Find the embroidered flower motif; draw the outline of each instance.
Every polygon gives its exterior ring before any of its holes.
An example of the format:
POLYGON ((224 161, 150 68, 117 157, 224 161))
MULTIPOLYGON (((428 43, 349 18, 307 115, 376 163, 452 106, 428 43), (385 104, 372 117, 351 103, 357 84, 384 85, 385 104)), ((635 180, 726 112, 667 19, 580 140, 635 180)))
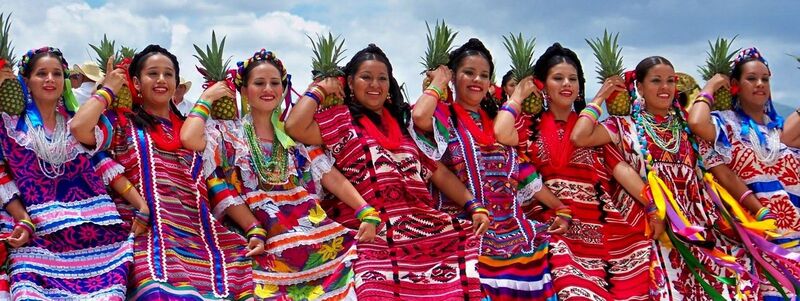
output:
POLYGON ((343 246, 342 246, 344 238, 340 236, 336 238, 328 244, 323 244, 319 252, 322 256, 322 261, 327 261, 336 258, 339 252, 343 250, 343 246))

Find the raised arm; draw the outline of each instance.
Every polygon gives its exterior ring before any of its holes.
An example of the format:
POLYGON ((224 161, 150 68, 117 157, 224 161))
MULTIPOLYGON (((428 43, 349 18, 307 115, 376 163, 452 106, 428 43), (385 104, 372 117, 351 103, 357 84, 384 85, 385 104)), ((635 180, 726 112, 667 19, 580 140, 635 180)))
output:
POLYGON ((114 70, 107 74, 103 80, 103 90, 99 90, 95 95, 82 104, 69 123, 70 131, 77 141, 85 145, 93 146, 97 144, 94 131, 95 126, 98 124, 101 116, 108 106, 111 100, 104 97, 104 93, 110 95, 116 95, 126 80, 125 71, 120 68, 113 69, 113 56, 109 60, 107 70, 114 70), (106 89, 110 90, 114 93, 107 93, 106 89))
POLYGON ((620 93, 628 93, 625 88, 623 79, 618 76, 614 76, 605 80, 599 91, 583 112, 579 112, 580 116, 573 129, 570 138, 573 144, 578 147, 591 147, 604 145, 612 142, 612 136, 604 126, 598 123, 598 119, 602 113, 602 103, 615 92, 620 93))
POLYGON ((702 139, 711 142, 715 140, 716 131, 711 116, 711 106, 714 100, 713 93, 717 90, 723 87, 730 88, 730 81, 727 76, 720 74, 716 74, 708 81, 691 107, 688 118, 689 127, 693 134, 702 139))
POLYGON ((522 108, 521 104, 523 100, 533 94, 541 95, 541 92, 536 88, 532 75, 521 80, 516 87, 514 92, 506 103, 500 109, 494 121, 494 133, 497 141, 502 144, 510 146, 517 146, 519 143, 519 137, 515 125, 518 115, 522 112, 522 108))
POLYGON ((181 129, 180 136, 181 142, 186 149, 196 151, 200 151, 204 150, 206 145, 205 130, 206 122, 209 116, 213 102, 226 96, 232 98, 236 97, 234 93, 225 82, 220 81, 210 87, 203 92, 193 108, 189 113, 181 129))
POLYGON ((323 80, 317 83, 312 83, 307 92, 300 98, 298 102, 291 111, 285 122, 285 127, 287 134, 297 141, 310 145, 321 145, 323 142, 319 126, 313 118, 321 101, 329 95, 344 99, 344 93, 338 79, 330 77, 323 80))
POLYGON ((433 121, 432 117, 436 109, 439 100, 445 97, 444 93, 453 74, 447 66, 442 65, 434 70, 427 73, 427 75, 431 80, 431 84, 427 87, 422 95, 418 99, 414 105, 412 112, 412 119, 416 127, 426 132, 433 132, 433 121))

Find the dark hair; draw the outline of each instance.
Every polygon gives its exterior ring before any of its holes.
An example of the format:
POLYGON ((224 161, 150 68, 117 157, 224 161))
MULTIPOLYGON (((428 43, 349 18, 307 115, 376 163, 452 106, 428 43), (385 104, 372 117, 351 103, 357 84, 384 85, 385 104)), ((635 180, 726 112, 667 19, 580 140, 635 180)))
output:
POLYGON ((63 68, 64 64, 67 64, 64 58, 59 53, 55 53, 50 51, 44 51, 35 54, 31 57, 29 62, 27 64, 27 68, 23 68, 21 74, 24 78, 29 79, 33 70, 33 66, 41 59, 45 57, 50 57, 54 58, 58 60, 62 67, 63 75, 68 80, 68 74, 67 70, 63 68))
MULTIPOLYGON (((393 75, 393 68, 386 55, 379 47, 371 43, 365 48, 357 52, 343 68, 346 78, 353 76, 364 62, 370 60, 375 60, 381 62, 386 65, 389 79, 389 97, 391 100, 384 101, 383 105, 399 123, 402 131, 407 134, 407 129, 410 113, 410 107, 403 97, 399 84, 393 75)), ((353 98, 349 85, 345 84, 343 88, 345 95, 345 103, 348 107, 354 122, 362 116, 366 116, 376 124, 380 124, 381 120, 380 116, 373 112, 363 107, 358 101, 353 98)))
POLYGON ((643 82, 646 76, 652 67, 657 65, 664 64, 668 65, 674 69, 673 65, 670 61, 663 57, 659 56, 651 56, 644 59, 638 63, 635 69, 635 78, 637 82, 643 82))
POLYGON ((512 79, 513 74, 512 70, 510 70, 502 77, 501 84, 501 95, 502 101, 505 101, 510 96, 506 94, 505 87, 512 79))
POLYGON ((288 84, 288 77, 284 79, 284 70, 279 67, 277 63, 271 60, 255 60, 249 64, 244 70, 242 77, 241 87, 246 87, 249 79, 250 72, 256 67, 263 64, 269 64, 276 68, 279 72, 280 77, 282 78, 281 83, 284 90, 288 84))
MULTIPOLYGON (((131 77, 139 77, 142 70, 147 59, 157 54, 163 55, 170 59, 175 70, 176 87, 179 83, 179 64, 176 56, 164 48, 158 45, 152 44, 146 47, 141 51, 135 54, 128 69, 128 75, 131 77)), ((132 120, 135 126, 143 128, 153 129, 159 122, 156 117, 145 111, 141 104, 134 103, 132 113, 126 113, 127 117, 132 120)), ((170 100, 169 105, 172 112, 184 119, 183 116, 174 104, 170 100)))
MULTIPOLYGON (((577 71, 579 87, 579 94, 577 98, 573 103, 573 108, 577 113, 584 109, 586 105, 585 98, 585 77, 580 60, 578 58, 576 53, 568 48, 563 47, 560 43, 557 42, 552 45, 539 57, 534 65, 534 78, 544 83, 547 79, 548 74, 551 68, 559 64, 564 63, 572 65, 577 71)), ((535 141, 538 130, 538 125, 541 115, 544 111, 543 109, 540 113, 532 117, 532 122, 530 128, 531 134, 528 140, 535 141)))
MULTIPOLYGON (((494 74, 494 63, 490 52, 480 40, 476 38, 471 38, 465 44, 450 52, 448 67, 456 73, 464 59, 470 56, 481 56, 488 61, 490 69, 489 74, 494 74)), ((493 119, 497 114, 498 108, 497 104, 490 95, 491 91, 487 91, 487 95, 481 100, 480 105, 483 110, 493 119)), ((455 113, 450 115, 455 116, 455 113)))

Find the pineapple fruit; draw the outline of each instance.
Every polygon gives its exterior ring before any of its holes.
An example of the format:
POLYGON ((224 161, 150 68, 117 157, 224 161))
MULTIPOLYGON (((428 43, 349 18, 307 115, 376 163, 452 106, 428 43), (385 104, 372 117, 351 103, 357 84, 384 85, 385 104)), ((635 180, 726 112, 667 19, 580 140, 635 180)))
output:
MULTIPOLYGON (((731 70, 731 63, 734 56, 740 49, 730 51, 731 46, 736 37, 735 35, 732 39, 728 40, 724 38, 717 38, 714 44, 708 41, 710 49, 707 52, 708 56, 704 66, 699 66, 699 72, 706 81, 710 80, 715 74, 721 74, 730 76, 731 70)), ((732 94, 729 89, 723 87, 714 92, 714 102, 712 106, 712 110, 717 111, 728 110, 732 109, 732 94)))
MULTIPOLYGON (((509 37, 503 36, 504 41, 503 43, 510 56, 512 77, 515 81, 519 82, 523 79, 534 74, 533 63, 533 59, 535 43, 535 38, 525 39, 520 32, 516 37, 512 32, 509 37)), ((521 102, 523 112, 527 114, 539 114, 544 108, 544 99, 540 96, 536 94, 532 94, 521 102)))
MULTIPOLYGON (((23 112, 25 105, 25 101, 20 83, 15 77, 4 81, 0 87, 0 111, 4 112, 11 115, 18 115, 23 112)), ((6 61, 4 66, 12 69, 16 62, 13 52, 14 50, 9 36, 10 26, 10 19, 11 15, 9 13, 4 19, 4 14, 0 12, 0 60, 6 61)))
MULTIPOLYGON (((132 108, 132 93, 126 83, 117 93, 116 107, 132 108)), ((119 53, 122 59, 121 64, 125 65, 124 68, 126 68, 130 61, 136 53, 136 49, 130 48, 125 46, 121 46, 119 53)), ((115 107, 113 103, 111 107, 115 107)))
MULTIPOLYGON (((447 65, 449 61, 449 53, 452 49, 452 44, 458 33, 449 28, 444 21, 440 22, 437 21, 433 32, 426 21, 427 35, 427 48, 425 54, 422 58, 421 64, 426 68, 421 74, 435 69, 442 65, 447 65)), ((423 81, 422 87, 423 91, 431 84, 431 78, 427 77, 423 81)), ((444 92, 449 95, 449 87, 444 92)), ((448 95, 442 95, 442 98, 447 99, 448 95)))
MULTIPOLYGON (((621 52, 621 48, 618 43, 618 39, 619 33, 610 34, 605 30, 602 38, 596 38, 592 40, 586 39, 585 40, 592 50, 598 64, 595 71, 599 74, 597 78, 601 84, 609 77, 617 76, 621 76, 624 70, 621 52)), ((617 116, 625 116, 631 114, 632 99, 628 93, 618 92, 613 94, 606 101, 607 110, 610 115, 617 116)))
MULTIPOLYGON (((98 45, 89 44, 90 48, 94 51, 97 56, 95 59, 102 73, 105 74, 111 70, 106 70, 109 57, 114 57, 114 66, 116 66, 122 62, 122 58, 116 48, 116 42, 113 40, 109 40, 105 34, 104 34, 103 38, 98 45)), ((124 84, 116 94, 116 98, 109 104, 109 108, 113 109, 122 108, 132 108, 132 99, 130 89, 124 84)))
MULTIPOLYGON (((227 73, 231 59, 223 60, 223 53, 226 37, 223 37, 220 43, 217 42, 216 36, 214 31, 212 31, 212 40, 211 45, 206 45, 206 52, 196 45, 194 47, 197 53, 194 55, 198 60, 202 67, 197 67, 197 69, 203 76, 207 83, 213 83, 226 80, 227 73)), ((227 96, 217 100, 212 104, 211 113, 212 118, 226 120, 230 120, 235 119, 238 115, 235 99, 227 96)))
POLYGON ((692 105, 694 100, 699 93, 701 89, 698 85, 693 77, 685 73, 677 72, 678 79, 677 84, 677 90, 681 93, 685 94, 687 98, 687 103, 685 107, 688 109, 692 105))
MULTIPOLYGON (((338 65, 343 59, 342 55, 344 51, 343 47, 344 39, 340 40, 340 36, 334 37, 330 32, 327 37, 318 35, 316 41, 309 36, 307 36, 312 43, 312 49, 314 56, 312 59, 312 72, 313 80, 317 82, 329 77, 337 78, 343 88, 345 84, 344 72, 338 65)), ((344 103, 342 99, 329 93, 321 102, 322 107, 327 107, 344 103)))

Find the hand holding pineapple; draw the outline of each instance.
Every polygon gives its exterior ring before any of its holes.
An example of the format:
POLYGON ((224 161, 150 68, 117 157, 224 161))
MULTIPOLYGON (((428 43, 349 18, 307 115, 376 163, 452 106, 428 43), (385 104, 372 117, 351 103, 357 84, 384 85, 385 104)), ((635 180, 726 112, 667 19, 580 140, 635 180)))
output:
POLYGON ((533 76, 532 75, 524 78, 519 81, 513 93, 509 99, 509 102, 514 102, 517 106, 521 106, 522 101, 533 95, 535 99, 536 98, 542 98, 542 93, 535 84, 533 76))
POLYGON ((326 77, 319 81, 312 83, 311 86, 316 86, 323 90, 324 98, 332 97, 338 99, 344 99, 344 93, 343 88, 341 82, 338 78, 334 77, 326 77))
POLYGON ((614 92, 626 94, 627 92, 625 87, 625 83, 621 76, 617 75, 608 78, 604 80, 603 84, 592 101, 598 104, 601 104, 613 94, 614 92))
POLYGON ((452 78, 452 72, 446 65, 441 65, 436 68, 430 71, 426 71, 426 79, 424 82, 428 83, 429 85, 422 88, 424 89, 431 85, 438 87, 441 91, 445 91, 448 87, 449 83, 452 78))
POLYGON ((200 99, 201 99, 211 104, 220 99, 227 97, 233 99, 235 96, 233 91, 229 87, 225 81, 219 81, 209 87, 201 94, 200 99))
POLYGON ((111 89, 115 94, 121 89, 124 84, 126 84, 127 78, 124 70, 120 68, 114 68, 115 58, 112 56, 108 58, 106 70, 113 70, 107 73, 101 81, 104 87, 111 89))
POLYGON ((13 73, 13 72, 9 66, 6 66, 1 69, 0 70, 0 87, 7 79, 11 79, 15 78, 15 75, 13 73))
POLYGON ((718 91, 727 89, 728 91, 731 88, 729 76, 722 74, 717 73, 709 79, 707 81, 702 91, 710 95, 714 95, 718 91))

